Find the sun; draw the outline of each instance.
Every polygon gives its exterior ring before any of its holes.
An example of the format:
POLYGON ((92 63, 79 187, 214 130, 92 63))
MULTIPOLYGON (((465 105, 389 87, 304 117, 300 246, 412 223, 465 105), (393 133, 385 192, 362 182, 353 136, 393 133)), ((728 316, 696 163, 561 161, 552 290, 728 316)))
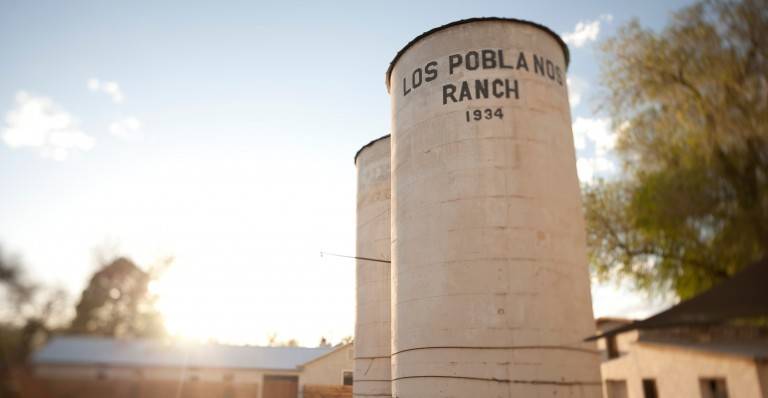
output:
POLYGON ((229 322, 226 309, 233 304, 226 300, 225 287, 212 284, 206 274, 202 272, 185 272, 177 267, 173 267, 150 285, 151 292, 157 296, 157 307, 164 319, 166 328, 170 335, 178 339, 198 342, 217 341, 222 339, 241 340, 247 340, 249 336, 241 336, 222 330, 229 322))

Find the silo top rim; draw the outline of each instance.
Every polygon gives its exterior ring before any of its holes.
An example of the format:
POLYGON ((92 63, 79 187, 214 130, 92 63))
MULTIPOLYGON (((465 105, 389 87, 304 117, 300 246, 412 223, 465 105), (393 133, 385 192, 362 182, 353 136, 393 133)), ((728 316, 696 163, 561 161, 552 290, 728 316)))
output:
POLYGON ((396 63, 405 52, 416 43, 422 39, 434 33, 455 26, 475 22, 493 21, 512 22, 532 26, 542 30, 552 36, 560 45, 564 54, 566 68, 568 67, 570 59, 569 50, 567 45, 559 35, 547 27, 543 25, 530 21, 515 18, 493 17, 477 17, 467 19, 459 20, 434 28, 421 34, 413 39, 408 43, 398 52, 390 63, 386 73, 385 82, 388 93, 390 89, 390 80, 392 71, 396 63))
POLYGON ((362 151, 378 142, 388 138, 390 137, 390 134, 388 134, 373 140, 362 147, 357 151, 354 157, 354 162, 356 166, 358 156, 362 153, 362 151))

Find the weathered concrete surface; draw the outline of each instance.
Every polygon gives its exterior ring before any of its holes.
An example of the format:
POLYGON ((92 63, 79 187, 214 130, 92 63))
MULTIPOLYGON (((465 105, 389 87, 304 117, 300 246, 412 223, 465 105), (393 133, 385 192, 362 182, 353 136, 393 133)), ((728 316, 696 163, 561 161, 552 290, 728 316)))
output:
POLYGON ((600 397, 599 357, 594 345, 581 342, 595 331, 586 261, 585 238, 565 76, 564 51, 554 36, 532 25, 508 21, 478 21, 444 28, 421 39, 404 52, 392 69, 390 90, 392 105, 392 358, 393 396, 404 398, 455 397, 600 397), (462 66, 450 67, 453 55, 463 57, 462 66), (455 85, 454 97, 446 96, 446 85, 455 85), (484 78, 490 83, 488 95, 482 92, 484 78), (481 120, 475 120, 474 110, 481 110, 481 120), (462 93, 462 82, 467 82, 467 93, 462 93), (477 51, 478 64, 470 51, 477 51), (535 60, 545 69, 535 69, 535 60))
MULTIPOLYGON (((390 263, 357 260, 356 276, 357 280, 357 303, 356 308, 354 394, 362 396, 390 396, 390 354, 391 344, 390 321, 390 263)), ((390 224, 390 138, 387 136, 373 142, 362 149, 356 157, 357 173, 357 229, 356 250, 357 256, 386 260, 391 259, 390 224)))
POLYGON ((755 359, 743 356, 720 354, 672 346, 639 342, 630 342, 625 356, 603 362, 602 367, 603 378, 606 382, 606 397, 612 396, 607 390, 611 388, 612 383, 619 383, 629 398, 644 398, 642 379, 654 379, 659 397, 708 397, 701 389, 701 379, 716 378, 725 380, 729 397, 760 398, 766 397, 766 392, 761 382, 765 383, 765 373, 761 374, 761 370, 765 371, 765 364, 755 359))

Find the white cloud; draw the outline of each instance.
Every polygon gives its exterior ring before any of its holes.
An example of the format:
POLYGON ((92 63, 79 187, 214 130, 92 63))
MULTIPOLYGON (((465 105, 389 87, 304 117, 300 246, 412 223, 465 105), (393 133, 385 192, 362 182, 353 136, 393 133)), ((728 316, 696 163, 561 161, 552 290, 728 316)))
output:
POLYGON ((577 171, 578 177, 581 182, 588 183, 593 181, 594 175, 594 170, 591 163, 590 163, 588 158, 577 158, 577 171))
POLYGON ((579 21, 572 32, 563 33, 562 36, 563 40, 568 44, 578 48, 583 46, 588 43, 596 40, 600 31, 600 26, 602 21, 608 22, 612 21, 613 16, 609 14, 603 14, 598 19, 591 21, 579 21))
POLYGON ((94 139, 80 130, 76 120, 50 98, 32 95, 23 91, 16 93, 15 108, 8 112, 2 130, 2 140, 11 148, 37 148, 43 157, 52 158, 56 160, 65 160, 72 153, 78 151, 88 151, 94 147, 94 139))
POLYGON ((610 129, 610 120, 607 118, 589 118, 577 117, 572 126, 574 135, 574 141, 577 149, 585 149, 587 139, 593 143, 595 148, 595 154, 599 156, 603 156, 607 154, 614 148, 616 140, 616 134, 610 129))
POLYGON ((115 121, 109 125, 109 132, 116 137, 127 140, 139 140, 143 138, 141 121, 134 117, 129 117, 115 121))
POLYGON ((597 174, 608 173, 612 172, 616 170, 615 164, 606 157, 595 156, 597 157, 580 157, 577 161, 577 171, 580 181, 586 183, 590 183, 594 182, 595 177, 597 174))
POLYGON ((94 91, 98 91, 100 86, 98 79, 92 78, 87 81, 87 86, 89 90, 94 91))
POLYGON ((616 134, 610 129, 610 120, 607 118, 591 118, 577 117, 572 126, 574 137, 574 144, 579 154, 577 162, 577 169, 580 180, 585 183, 592 183, 597 175, 609 173, 616 171, 616 165, 609 157, 615 145, 616 139, 616 134), (593 149, 591 155, 584 154, 590 145, 593 149))
POLYGON ((113 81, 101 81, 96 78, 90 78, 86 84, 88 89, 94 92, 102 92, 110 96, 113 102, 117 103, 121 103, 124 99, 124 95, 118 83, 113 81))
POLYGON ((568 93, 570 105, 573 109, 580 104, 583 96, 588 87, 588 83, 584 80, 580 78, 575 76, 567 77, 568 93))
POLYGON ((603 282, 593 279, 591 284, 593 308, 594 308, 595 317, 618 317, 636 319, 640 319, 645 318, 665 309, 674 304, 674 299, 660 295, 650 297, 642 292, 637 291, 629 280, 622 280, 618 283, 614 281, 603 282))

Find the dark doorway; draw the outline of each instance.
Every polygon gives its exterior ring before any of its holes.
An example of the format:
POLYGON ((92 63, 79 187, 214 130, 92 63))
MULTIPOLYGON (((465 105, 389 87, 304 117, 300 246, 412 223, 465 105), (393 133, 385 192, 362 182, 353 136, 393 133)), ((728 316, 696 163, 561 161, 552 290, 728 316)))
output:
POLYGON ((655 379, 642 379, 642 383, 644 398, 658 398, 658 393, 655 379))
POLYGON ((298 376, 272 376, 266 375, 264 377, 263 398, 298 398, 298 376))

